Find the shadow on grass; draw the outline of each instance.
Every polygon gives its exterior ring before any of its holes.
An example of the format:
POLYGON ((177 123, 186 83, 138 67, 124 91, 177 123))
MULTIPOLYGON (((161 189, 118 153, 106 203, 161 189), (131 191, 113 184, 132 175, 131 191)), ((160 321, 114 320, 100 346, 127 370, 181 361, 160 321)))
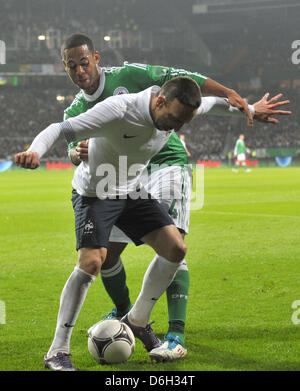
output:
POLYGON ((265 327, 261 328, 249 327, 235 328, 233 327, 223 328, 200 329, 193 333, 194 337, 190 335, 190 340, 198 340, 195 342, 186 341, 190 351, 197 351, 197 363, 201 364, 220 367, 226 370, 249 371, 300 371, 300 362, 284 360, 282 356, 284 352, 285 357, 290 354, 291 358, 297 357, 298 348, 300 341, 299 330, 292 326, 282 327, 265 327), (222 350, 216 347, 213 347, 214 341, 223 341, 227 343, 229 348, 228 350, 222 350), (232 345, 236 351, 237 342, 241 347, 244 353, 238 354, 229 350, 232 345), (255 355, 265 357, 267 352, 270 360, 253 358, 253 351, 255 351, 255 355), (246 345, 249 345, 250 339, 251 351, 248 347, 249 357, 247 357, 246 345), (286 348, 283 344, 287 344, 292 345, 292 349, 286 348), (210 347, 206 344, 210 341, 210 347), (278 345, 278 342, 283 345, 278 345))

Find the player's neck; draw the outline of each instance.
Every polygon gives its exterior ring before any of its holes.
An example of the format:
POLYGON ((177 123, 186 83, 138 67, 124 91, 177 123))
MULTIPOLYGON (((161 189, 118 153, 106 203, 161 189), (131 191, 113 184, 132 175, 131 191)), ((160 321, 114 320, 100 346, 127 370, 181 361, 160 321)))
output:
POLYGON ((96 92, 99 87, 100 83, 100 76, 101 72, 99 68, 99 73, 96 79, 95 78, 95 82, 88 88, 83 91, 88 95, 92 95, 96 92))
POLYGON ((154 114, 154 110, 157 98, 157 94, 153 93, 151 93, 151 96, 149 105, 149 109, 150 115, 155 126, 154 114))

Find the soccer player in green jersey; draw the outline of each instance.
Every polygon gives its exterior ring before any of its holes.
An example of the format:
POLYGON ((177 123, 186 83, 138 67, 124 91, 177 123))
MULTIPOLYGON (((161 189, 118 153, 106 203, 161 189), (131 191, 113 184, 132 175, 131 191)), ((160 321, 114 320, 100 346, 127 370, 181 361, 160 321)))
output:
MULTIPOLYGON (((225 87, 209 78, 197 73, 190 72, 169 67, 124 63, 123 67, 100 68, 99 64, 100 58, 99 52, 95 50, 92 41, 87 37, 80 34, 74 34, 66 40, 62 48, 62 57, 65 68, 72 81, 81 89, 74 100, 70 107, 66 109, 64 119, 76 116, 86 111, 97 103, 112 95, 138 92, 152 85, 162 86, 165 81, 177 76, 188 76, 194 79, 199 85, 203 93, 227 98, 230 104, 247 113, 249 126, 252 124, 252 116, 246 103, 234 90, 225 87)), ((184 332, 189 284, 189 271, 184 261, 167 291, 167 296, 169 320, 169 328, 162 349, 157 352, 156 359, 171 360, 183 357, 187 351, 184 345, 184 332)), ((114 228, 111 236, 106 260, 101 269, 101 277, 104 285, 116 308, 112 312, 110 316, 119 318, 126 314, 132 306, 129 295, 124 267, 120 256, 129 241, 121 232, 114 228)), ((188 161, 187 153, 178 136, 174 132, 162 150, 150 161, 149 169, 154 165, 164 165, 164 169, 160 170, 162 175, 170 170, 174 170, 180 188, 184 187, 188 196, 191 181, 190 174, 186 168, 188 161)), ((183 200, 163 200, 166 207, 173 218, 183 237, 188 233, 189 213, 189 199, 183 194, 183 200)), ((88 157, 87 143, 84 141, 69 144, 69 154, 74 164, 78 164, 88 157)))
POLYGON ((250 153, 250 150, 245 146, 244 137, 245 139, 244 134, 241 134, 236 142, 234 150, 234 155, 236 158, 235 167, 233 168, 233 172, 238 172, 238 168, 241 166, 245 168, 246 172, 251 172, 251 170, 247 167, 246 160, 246 153, 250 153))

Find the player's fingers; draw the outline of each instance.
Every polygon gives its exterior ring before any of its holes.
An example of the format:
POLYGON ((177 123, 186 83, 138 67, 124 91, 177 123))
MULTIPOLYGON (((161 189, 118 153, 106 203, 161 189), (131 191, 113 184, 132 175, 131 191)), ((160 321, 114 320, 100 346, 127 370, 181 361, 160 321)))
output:
POLYGON ((37 169, 35 168, 39 167, 39 163, 35 158, 31 163, 31 164, 30 168, 33 169, 37 169))
POLYGON ((288 115, 292 114, 292 111, 280 110, 274 110, 273 114, 280 115, 288 115))
POLYGON ((88 145, 88 141, 81 141, 76 145, 79 147, 87 147, 88 145))
POLYGON ((280 93, 270 99, 268 103, 269 103, 273 104, 271 103, 275 102, 283 96, 283 95, 284 94, 280 93))
POLYGON ((22 152, 24 153, 20 153, 19 156, 19 165, 23 167, 24 167, 24 165, 26 161, 26 153, 22 152))
POLYGON ((263 101, 267 101, 268 97, 269 97, 270 93, 266 93, 263 97, 262 99, 263 101))
POLYGON ((288 100, 284 100, 286 101, 282 101, 272 104, 271 107, 272 108, 274 109, 275 108, 287 105, 291 102, 288 100))
POLYGON ((26 154, 25 156, 24 163, 24 167, 27 168, 31 168, 32 161, 33 157, 31 154, 26 154))
POLYGON ((87 156, 88 154, 88 148, 78 148, 77 146, 76 150, 78 158, 79 157, 83 156, 87 156))
POLYGON ((21 167, 27 168, 27 164, 29 159, 28 160, 28 155, 25 151, 23 154, 22 152, 20 163, 21 163, 21 167))
POLYGON ((275 119, 277 118, 268 117, 266 121, 266 122, 274 124, 279 124, 279 120, 275 119))
POLYGON ((14 156, 14 161, 16 165, 19 165, 20 159, 20 154, 19 153, 14 156))
POLYGON ((268 116, 273 115, 289 115, 293 113, 291 111, 283 110, 269 110, 268 111, 267 110, 268 116))

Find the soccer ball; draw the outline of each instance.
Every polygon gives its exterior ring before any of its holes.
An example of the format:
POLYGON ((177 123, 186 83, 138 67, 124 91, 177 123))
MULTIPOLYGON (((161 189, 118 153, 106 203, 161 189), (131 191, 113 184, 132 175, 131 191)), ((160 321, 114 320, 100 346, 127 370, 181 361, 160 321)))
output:
POLYGON ((88 349, 93 358, 99 363, 103 365, 106 364, 111 364, 120 363, 128 360, 134 351, 135 345, 135 338, 131 330, 128 325, 115 319, 110 319, 108 320, 104 320, 97 323, 89 329, 88 334, 89 334, 88 341, 88 349))

